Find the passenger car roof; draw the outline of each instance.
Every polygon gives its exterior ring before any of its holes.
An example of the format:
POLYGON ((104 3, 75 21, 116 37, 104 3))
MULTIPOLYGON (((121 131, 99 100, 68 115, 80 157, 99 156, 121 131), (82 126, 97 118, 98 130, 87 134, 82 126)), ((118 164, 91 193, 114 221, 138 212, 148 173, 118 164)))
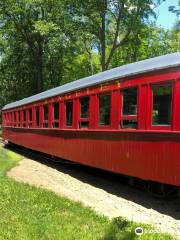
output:
POLYGON ((169 54, 158 57, 148 59, 133 63, 125 65, 109 70, 100 73, 87 77, 71 82, 61 86, 57 87, 29 97, 23 99, 6 105, 4 106, 3 110, 5 110, 17 107, 31 103, 58 95, 67 93, 84 88, 91 87, 91 86, 111 81, 118 79, 123 79, 121 78, 130 77, 139 74, 148 73, 159 70, 180 66, 180 52, 176 52, 176 53, 169 54))

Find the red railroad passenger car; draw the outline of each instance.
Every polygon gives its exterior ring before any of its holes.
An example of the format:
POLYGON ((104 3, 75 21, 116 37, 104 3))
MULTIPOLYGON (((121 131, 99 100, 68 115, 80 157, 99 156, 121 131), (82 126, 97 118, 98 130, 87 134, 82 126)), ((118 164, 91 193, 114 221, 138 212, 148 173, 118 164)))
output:
POLYGON ((156 182, 180 186, 180 70, 180 52, 146 60, 123 66, 75 81, 7 105, 3 108, 2 113, 3 138, 18 145, 69 160, 94 167, 122 174, 156 182))

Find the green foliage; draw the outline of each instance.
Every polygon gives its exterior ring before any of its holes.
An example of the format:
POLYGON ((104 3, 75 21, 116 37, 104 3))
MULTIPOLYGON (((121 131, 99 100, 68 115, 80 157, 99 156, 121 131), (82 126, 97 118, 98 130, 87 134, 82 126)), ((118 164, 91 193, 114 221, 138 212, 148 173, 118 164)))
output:
POLYGON ((180 31, 172 31, 172 36, 170 40, 170 42, 171 48, 173 52, 180 51, 180 31))
POLYGON ((142 29, 136 33, 130 35, 130 39, 129 40, 122 48, 117 50, 117 51, 114 55, 110 65, 111 67, 115 67, 121 65, 137 61, 162 55, 177 51, 176 49, 172 49, 172 45, 176 43, 172 37, 172 33, 162 28, 158 27, 153 23, 149 25, 145 24, 144 25, 142 29))

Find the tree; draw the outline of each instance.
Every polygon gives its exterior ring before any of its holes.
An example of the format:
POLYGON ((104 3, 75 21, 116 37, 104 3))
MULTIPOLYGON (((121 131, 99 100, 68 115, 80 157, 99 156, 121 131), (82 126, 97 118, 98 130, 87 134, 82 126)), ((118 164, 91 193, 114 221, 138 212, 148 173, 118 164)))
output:
POLYGON ((72 2, 67 0, 67 6, 69 14, 78 27, 84 31, 92 34, 95 40, 94 43, 94 49, 97 49, 100 55, 102 71, 107 70, 114 55, 118 48, 123 46, 127 42, 129 37, 131 33, 140 29, 149 18, 151 16, 155 16, 153 9, 154 2, 159 5, 160 1, 142 0, 131 0, 127 1, 123 0, 88 0, 86 1, 76 0, 72 2))
POLYGON ((111 68, 114 67, 121 65, 138 61, 145 59, 167 54, 173 51, 171 47, 172 44, 171 39, 172 41, 171 32, 162 28, 156 26, 155 23, 149 24, 151 25, 144 24, 144 26, 140 31, 132 33, 129 37, 129 39, 124 46, 117 50, 112 59, 110 66, 111 68))
POLYGON ((52 34, 57 31, 60 31, 56 23, 57 21, 61 21, 62 16, 60 14, 56 14, 58 10, 62 14, 60 1, 56 0, 45 1, 39 0, 27 0, 23 1, 9 0, 5 0, 0 2, 0 8, 1 20, 3 24, 4 29, 6 29, 6 35, 10 36, 12 32, 16 32, 20 37, 22 43, 24 43, 25 47, 27 46, 30 53, 34 62, 34 66, 36 74, 36 92, 41 92, 43 89, 43 84, 44 78, 43 74, 44 60, 44 53, 47 45, 52 34))

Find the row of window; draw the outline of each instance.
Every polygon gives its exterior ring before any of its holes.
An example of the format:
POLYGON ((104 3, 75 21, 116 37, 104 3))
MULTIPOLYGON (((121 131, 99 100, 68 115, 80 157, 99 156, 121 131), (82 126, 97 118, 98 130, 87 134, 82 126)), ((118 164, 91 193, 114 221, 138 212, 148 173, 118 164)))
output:
MULTIPOLYGON (((19 111, 14 111, 6 114, 3 118, 3 122, 4 126, 19 127, 40 127, 49 128, 47 127, 59 128, 60 117, 60 109, 59 102, 53 103, 50 109, 50 104, 46 104, 42 106, 35 107, 35 114, 33 114, 33 109, 31 108, 25 110, 19 111), (52 123, 49 127, 49 118, 52 117, 52 123)), ((172 88, 172 84, 168 83, 169 84, 157 85, 152 86, 153 101, 152 108, 152 125, 171 125, 172 88)), ((138 124, 138 120, 137 116, 138 110, 138 87, 133 87, 122 90, 122 118, 120 122, 120 128, 137 128, 138 124)), ((110 126, 111 104, 111 93, 98 94, 98 122, 99 126, 110 126)), ((79 128, 88 128, 89 126, 90 96, 86 96, 79 99, 80 106, 79 123, 79 128)), ((65 125, 68 127, 72 127, 73 123, 73 114, 77 114, 73 110, 73 106, 74 102, 71 100, 65 101, 65 125)))

